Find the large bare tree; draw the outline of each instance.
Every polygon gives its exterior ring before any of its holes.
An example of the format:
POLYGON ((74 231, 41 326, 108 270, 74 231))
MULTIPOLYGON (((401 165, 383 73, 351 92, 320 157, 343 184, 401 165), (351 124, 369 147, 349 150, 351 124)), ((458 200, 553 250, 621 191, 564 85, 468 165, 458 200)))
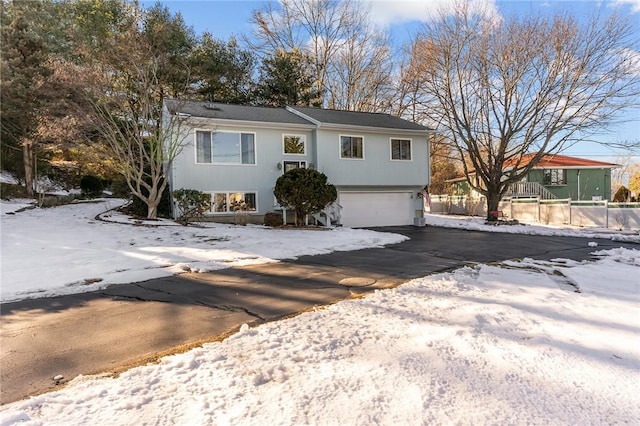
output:
POLYGON ((101 61, 94 64, 93 70, 97 83, 93 85, 88 97, 92 106, 91 115, 100 138, 104 141, 117 162, 119 171, 124 177, 132 193, 147 205, 147 219, 157 219, 159 205, 164 191, 167 186, 167 172, 182 149, 185 135, 181 128, 185 118, 176 113, 163 115, 164 101, 169 97, 177 98, 188 93, 191 88, 187 53, 191 47, 191 37, 180 16, 172 16, 165 7, 157 6, 147 11, 134 9, 135 17, 127 28, 115 36, 109 50, 101 61))
POLYGON ((453 14, 442 13, 440 18, 425 25, 414 46, 412 61, 420 63, 420 97, 430 124, 435 126, 453 143, 472 187, 486 196, 488 220, 510 184, 521 180, 545 153, 556 153, 575 143, 584 140, 614 122, 622 109, 637 104, 640 85, 640 66, 638 62, 638 35, 629 19, 615 14, 596 14, 587 22, 581 23, 570 16, 539 17, 535 16, 504 18, 470 9, 468 3, 458 3, 453 14), (526 153, 534 153, 533 161, 527 164, 522 159, 526 153))
POLYGON ((391 56, 387 38, 370 24, 369 11, 359 2, 351 0, 282 0, 278 2, 267 2, 261 9, 254 11, 252 19, 254 30, 252 37, 244 39, 253 48, 266 54, 279 50, 287 51, 300 50, 312 58, 317 92, 323 94, 323 106, 339 109, 371 111, 388 110, 387 92, 391 77, 391 56))

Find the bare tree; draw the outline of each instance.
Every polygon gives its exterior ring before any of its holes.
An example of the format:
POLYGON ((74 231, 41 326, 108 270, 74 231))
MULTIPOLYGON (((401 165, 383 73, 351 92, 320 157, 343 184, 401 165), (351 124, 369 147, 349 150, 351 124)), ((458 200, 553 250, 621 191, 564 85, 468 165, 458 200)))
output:
MULTIPOLYGON (((159 125, 161 113, 156 99, 152 96, 141 96, 133 100, 128 93, 110 93, 110 95, 91 101, 95 127, 117 161, 116 168, 124 177, 131 191, 147 205, 147 219, 156 219, 162 195, 168 183, 167 172, 171 167, 174 160, 182 150, 186 136, 181 127, 186 118, 177 113, 165 114, 162 125, 159 125)), ((152 62, 138 63, 137 84, 147 88, 152 87, 157 78, 156 68, 152 62)))
POLYGON ((629 188, 631 176, 640 171, 640 164, 636 155, 634 157, 634 151, 629 150, 623 155, 618 155, 614 162, 620 166, 611 170, 611 188, 613 194, 621 186, 625 186, 629 188))
POLYGON ((615 120, 621 110, 637 104, 640 91, 640 74, 638 64, 638 39, 629 20, 614 13, 606 17, 597 14, 582 25, 570 16, 511 18, 501 18, 471 11, 468 3, 458 3, 452 15, 441 14, 439 19, 425 26, 414 49, 414 60, 424 63, 420 77, 421 98, 431 125, 435 125, 453 143, 468 178, 475 173, 476 179, 469 179, 470 186, 487 197, 487 211, 497 210, 498 203, 510 184, 521 180, 545 153, 556 153, 604 128, 615 120), (523 154, 534 153, 533 162, 522 162, 523 154))
POLYGON ((350 0, 283 0, 279 2, 268 2, 262 9, 254 11, 252 19, 254 26, 253 39, 244 39, 251 47, 267 54, 276 50, 291 51, 297 49, 307 54, 312 58, 317 92, 324 95, 323 105, 333 108, 372 111, 388 110, 387 91, 390 85, 391 59, 388 40, 369 23, 369 10, 362 7, 361 3, 350 0))
POLYGON ((389 112, 391 108, 392 88, 392 57, 389 38, 383 33, 376 30, 368 21, 366 13, 359 8, 355 8, 347 15, 349 23, 343 30, 344 44, 333 53, 328 64, 328 79, 326 85, 328 108, 369 112, 389 112))
POLYGON ((88 96, 95 128, 117 162, 118 170, 124 177, 132 193, 147 205, 147 219, 157 219, 159 205, 164 191, 167 186, 167 172, 182 149, 186 136, 181 127, 186 118, 177 113, 163 115, 163 107, 167 97, 188 93, 190 76, 185 53, 189 48, 189 40, 180 17, 171 17, 166 9, 156 8, 143 15, 141 20, 133 20, 130 26, 116 37, 104 60, 94 64, 94 72, 97 83, 89 86, 94 89, 88 96), (161 43, 164 37, 168 39, 161 43))

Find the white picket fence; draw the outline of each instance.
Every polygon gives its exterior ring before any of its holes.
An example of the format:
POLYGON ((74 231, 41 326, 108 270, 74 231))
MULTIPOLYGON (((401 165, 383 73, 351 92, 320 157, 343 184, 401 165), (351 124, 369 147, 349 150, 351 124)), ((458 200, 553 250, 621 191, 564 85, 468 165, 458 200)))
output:
MULTIPOLYGON (((538 223, 560 225, 570 225, 584 227, 597 227, 624 230, 640 230, 640 203, 614 203, 606 200, 600 201, 576 201, 569 199, 560 199, 546 200, 538 198, 517 198, 500 201, 499 208, 506 217, 528 223, 538 223)), ((451 214, 479 216, 486 216, 486 202, 484 197, 479 197, 437 195, 431 196, 426 210, 438 214, 451 214)))

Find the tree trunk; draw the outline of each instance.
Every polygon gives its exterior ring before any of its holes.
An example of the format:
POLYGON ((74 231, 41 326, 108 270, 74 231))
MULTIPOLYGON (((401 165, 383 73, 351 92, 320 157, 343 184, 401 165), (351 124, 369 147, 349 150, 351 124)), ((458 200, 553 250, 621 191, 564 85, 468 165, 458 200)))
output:
POLYGON ((157 198, 153 200, 149 199, 149 201, 147 204, 148 208, 147 219, 154 220, 158 219, 157 218, 158 210, 158 206, 160 201, 160 197, 155 197, 157 198))
POLYGON ((487 221, 495 221, 498 219, 490 212, 499 210, 499 206, 500 198, 499 193, 496 189, 496 191, 488 191, 486 196, 487 206, 487 221))
POLYGON ((23 161, 25 176, 25 180, 26 192, 28 196, 32 197, 34 194, 34 172, 33 149, 33 145, 32 141, 27 139, 23 141, 23 161))

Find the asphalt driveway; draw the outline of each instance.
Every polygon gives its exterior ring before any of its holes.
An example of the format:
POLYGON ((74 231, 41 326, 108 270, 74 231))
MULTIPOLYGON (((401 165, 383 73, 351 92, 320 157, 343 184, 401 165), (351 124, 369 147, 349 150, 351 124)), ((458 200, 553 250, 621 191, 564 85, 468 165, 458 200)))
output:
POLYGON ((103 291, 1 304, 0 310, 2 317, 0 328, 0 403, 6 403, 54 389, 80 374, 116 373, 130 367, 152 361, 160 355, 188 349, 203 342, 219 340, 238 329, 243 323, 256 324, 286 317, 320 305, 324 305, 377 289, 393 287, 410 279, 474 264, 529 257, 537 259, 567 258, 587 261, 594 249, 587 244, 597 240, 599 249, 621 247, 640 248, 637 244, 579 238, 490 233, 433 227, 390 227, 375 230, 406 234, 411 240, 383 248, 302 257, 294 261, 227 269, 209 273, 187 274, 137 283, 111 286, 103 291), (59 374, 63 379, 54 381, 59 374))

